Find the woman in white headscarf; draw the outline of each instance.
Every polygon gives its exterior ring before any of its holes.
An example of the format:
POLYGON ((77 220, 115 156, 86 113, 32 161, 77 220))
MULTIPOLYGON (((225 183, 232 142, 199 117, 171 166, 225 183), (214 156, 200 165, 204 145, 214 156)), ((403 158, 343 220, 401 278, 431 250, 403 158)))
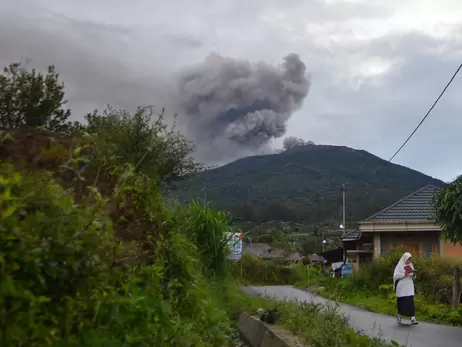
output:
POLYGON ((416 277, 414 267, 412 263, 412 256, 409 252, 405 252, 401 258, 395 268, 393 278, 394 290, 396 291, 398 314, 398 323, 401 323, 401 316, 411 317, 411 324, 419 324, 415 317, 415 311, 414 294, 415 296, 414 280, 416 277))

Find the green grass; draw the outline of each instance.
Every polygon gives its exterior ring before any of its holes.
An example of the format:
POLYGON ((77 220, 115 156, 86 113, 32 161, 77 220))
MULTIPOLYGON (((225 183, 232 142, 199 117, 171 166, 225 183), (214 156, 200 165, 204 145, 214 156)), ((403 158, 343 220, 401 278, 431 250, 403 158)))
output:
MULTIPOLYGON (((376 291, 372 291, 362 288, 356 287, 355 278, 335 279, 324 276, 317 278, 317 285, 320 287, 316 290, 316 294, 332 300, 353 305, 370 311, 393 316, 397 314, 396 303, 396 298, 391 284, 382 285, 376 291)), ((447 305, 436 305, 427 297, 421 294, 417 293, 415 298, 416 310, 416 315, 420 321, 430 322, 448 325, 462 326, 462 307, 456 311, 447 305)), ((297 285, 299 288, 304 286, 297 285)))
POLYGON ((244 311, 254 315, 258 308, 277 308, 281 315, 277 325, 278 325, 292 332, 307 344, 314 347, 323 347, 327 346, 334 347, 375 347, 398 346, 398 344, 389 344, 378 338, 372 339, 361 335, 349 326, 349 323, 347 318, 339 314, 335 308, 312 303, 301 303, 294 301, 278 301, 273 299, 255 296, 250 297, 239 291, 236 286, 229 285, 227 296, 225 301, 229 311, 244 311))

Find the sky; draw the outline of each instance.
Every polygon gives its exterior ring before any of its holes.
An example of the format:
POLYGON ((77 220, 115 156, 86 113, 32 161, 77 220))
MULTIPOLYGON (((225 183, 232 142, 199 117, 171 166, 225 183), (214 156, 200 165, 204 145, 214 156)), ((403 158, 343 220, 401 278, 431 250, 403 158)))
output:
MULTIPOLYGON (((225 57, 252 63, 264 62, 277 67, 288 54, 295 53, 305 65, 309 81, 309 90, 301 105, 297 105, 286 118, 285 135, 270 140, 269 147, 282 148, 284 137, 293 136, 320 144, 344 145, 368 151, 385 159, 390 158, 420 121, 462 61, 462 7, 459 0, 284 0, 194 0, 161 1, 157 0, 17 0, 0 2, 0 64, 4 66, 12 62, 30 60, 29 65, 41 69, 51 64, 55 65, 66 85, 66 95, 75 120, 81 120, 86 113, 106 105, 132 110, 138 105, 152 104, 172 112, 178 112, 178 83, 186 68, 202 63, 212 53, 225 57)), ((446 181, 451 180, 462 173, 462 161, 458 159, 462 151, 462 72, 422 126, 393 162, 407 166, 446 181)), ((188 131, 188 124, 179 124, 180 130, 188 131)), ((240 151, 238 155, 250 154, 240 151)))

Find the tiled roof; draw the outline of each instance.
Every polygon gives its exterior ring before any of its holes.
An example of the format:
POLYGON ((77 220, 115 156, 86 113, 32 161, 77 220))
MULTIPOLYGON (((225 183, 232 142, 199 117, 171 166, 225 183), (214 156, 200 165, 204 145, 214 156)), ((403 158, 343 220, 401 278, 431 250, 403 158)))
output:
POLYGON ((381 211, 366 219, 366 221, 381 222, 404 221, 415 221, 432 220, 434 217, 434 212, 433 201, 434 195, 441 189, 431 185, 428 185, 413 193, 381 211))
POLYGON ((346 233, 342 236, 342 240, 356 240, 360 238, 360 232, 357 230, 353 231, 351 231, 346 233))

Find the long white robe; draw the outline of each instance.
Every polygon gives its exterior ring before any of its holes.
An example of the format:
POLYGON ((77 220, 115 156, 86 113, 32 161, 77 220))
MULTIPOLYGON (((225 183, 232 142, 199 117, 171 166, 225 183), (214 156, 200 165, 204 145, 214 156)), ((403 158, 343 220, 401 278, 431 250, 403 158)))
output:
MULTIPOLYGON (((403 254, 395 269, 393 277, 393 282, 394 288, 396 292, 396 296, 399 297, 414 296, 415 292, 414 283, 415 275, 411 276, 406 276, 404 268, 408 259, 411 258, 411 253, 407 252, 403 254), (396 288, 394 287, 397 282, 396 288)), ((414 268, 411 262, 409 265, 414 268)))

